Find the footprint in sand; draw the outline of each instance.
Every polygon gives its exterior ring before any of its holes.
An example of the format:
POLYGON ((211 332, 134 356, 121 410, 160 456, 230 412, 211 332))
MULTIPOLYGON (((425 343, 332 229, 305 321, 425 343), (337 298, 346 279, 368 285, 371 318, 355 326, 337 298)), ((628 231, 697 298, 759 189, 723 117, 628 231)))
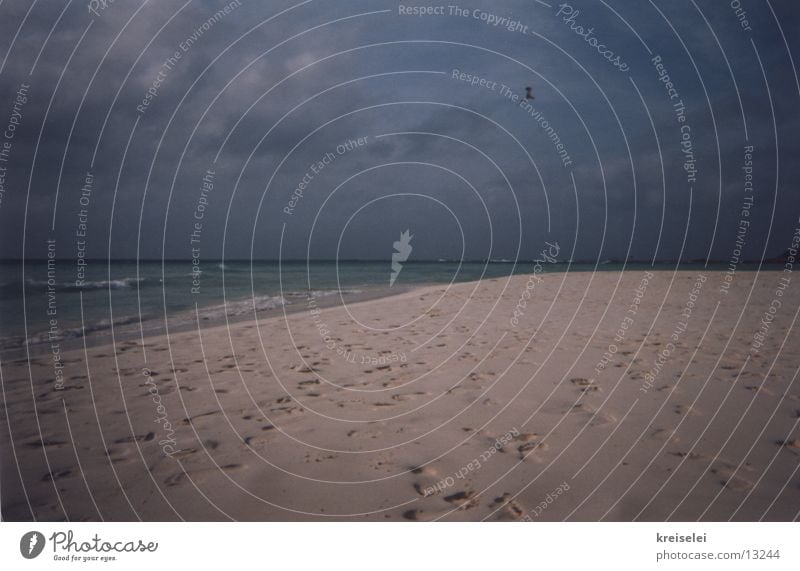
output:
POLYGON ((685 415, 699 416, 703 413, 695 407, 680 404, 676 404, 673 409, 674 414, 685 415))
POLYGON ((522 433, 513 438, 513 442, 518 443, 516 448, 519 455, 520 460, 534 459, 539 460, 538 458, 533 458, 533 451, 539 451, 543 452, 549 449, 549 445, 539 441, 538 435, 534 433, 522 433))
POLYGON ((113 464, 130 462, 139 458, 136 448, 132 446, 111 446, 106 451, 106 455, 113 464))
POLYGON ((589 379, 585 378, 573 378, 570 382, 574 385, 578 387, 580 391, 584 393, 588 393, 597 392, 601 390, 594 380, 589 379))
MULTIPOLYGON (((708 467, 707 472, 718 478, 719 484, 724 487, 733 491, 741 492, 751 489, 753 485, 752 481, 745 477, 742 473, 752 472, 754 469, 747 464, 740 465, 721 459, 717 459, 708 467)), ((700 452, 673 452, 672 455, 691 460, 710 460, 714 457, 708 454, 700 452)))
POLYGON ((583 403, 572 406, 567 412, 579 415, 586 418, 590 426, 594 427, 607 425, 615 423, 618 419, 614 416, 603 411, 599 411, 594 407, 583 403))
POLYGON ((737 472, 735 466, 723 465, 717 465, 709 469, 710 473, 720 478, 720 484, 724 487, 733 491, 741 492, 746 491, 752 488, 753 484, 750 480, 741 476, 741 469, 737 472))
POLYGON ((501 520, 520 520, 524 515, 525 511, 519 503, 512 499, 511 493, 505 492, 502 496, 495 498, 491 506, 492 509, 496 509, 502 505, 497 517, 501 520))
POLYGON ((384 434, 382 430, 377 429, 371 428, 372 429, 351 431, 353 433, 353 437, 358 440, 378 439, 384 434))
POLYGON ((756 385, 749 385, 744 388, 750 391, 770 396, 774 396, 774 392, 764 387, 756 385))
POLYGON ((182 422, 185 426, 190 424, 194 425, 200 419, 219 414, 222 412, 218 410, 213 410, 203 413, 202 413, 183 419, 182 422))
POLYGON ((72 475, 72 470, 65 469, 63 470, 54 470, 50 472, 45 474, 42 478, 43 482, 53 481, 68 477, 68 476, 72 475))
POLYGON ((245 468, 243 465, 232 463, 223 466, 192 471, 189 472, 183 471, 173 474, 164 479, 164 483, 169 487, 177 486, 190 479, 196 484, 201 484, 213 475, 220 474, 220 470, 229 473, 239 471, 245 468))
POLYGON ((334 454, 308 453, 304 457, 304 463, 310 463, 312 462, 319 463, 323 462, 327 460, 334 460, 338 457, 334 454))
POLYGON ((778 440, 777 443, 779 446, 789 448, 796 449, 800 449, 800 440, 796 439, 790 439, 788 440, 778 440))
POLYGON ((319 369, 305 365, 294 365, 289 368, 298 373, 310 373, 318 371, 319 369))
POLYGON ((164 479, 164 483, 169 487, 176 486, 182 482, 186 479, 186 472, 179 472, 181 473, 169 475, 164 479))
POLYGON ((68 443, 63 441, 59 441, 46 439, 42 440, 36 440, 27 444, 28 446, 36 448, 47 448, 51 447, 60 448, 67 445, 68 443))
POLYGON ((430 493, 430 490, 436 487, 441 478, 440 472, 433 466, 428 465, 421 467, 412 467, 408 470, 415 476, 412 486, 418 494, 424 497, 429 497, 435 495, 434 493, 430 493), (429 492, 426 494, 426 489, 429 492))
POLYGON ((282 407, 278 407, 270 408, 268 412, 282 412, 284 415, 289 416, 300 415, 306 411, 302 407, 294 406, 284 406, 282 407))
POLYGON ((155 432, 148 432, 147 434, 143 435, 130 436, 118 439, 114 441, 114 444, 127 444, 137 442, 154 440, 155 436, 155 432))
POLYGON ((668 441, 674 443, 680 442, 680 438, 674 434, 673 430, 663 429, 657 429, 649 436, 652 438, 663 441, 668 441))
POLYGON ((680 458, 686 458, 690 460, 694 460, 711 459, 712 457, 707 454, 703 453, 693 452, 672 452, 669 454, 676 456, 680 458))
POLYGON ((459 510, 465 510, 473 508, 478 505, 478 500, 476 492, 472 491, 458 491, 442 496, 428 496, 427 505, 423 508, 411 509, 403 512, 402 517, 407 520, 414 521, 432 521, 444 516, 453 510, 454 505, 459 510), (439 508, 435 505, 446 502, 445 506, 439 508))
MULTIPOLYGON (((164 385, 158 389, 158 393, 162 396, 170 395, 176 391, 175 386, 171 385, 164 385)), ((152 396, 152 394, 149 390, 146 390, 140 395, 144 397, 152 396)))
POLYGON ((51 409, 41 408, 37 410, 37 412, 39 416, 48 415, 59 414, 63 414, 63 409, 59 409, 57 408, 51 409))
POLYGON ((416 400, 422 396, 428 396, 430 393, 423 391, 417 391, 409 393, 399 393, 392 396, 392 400, 399 402, 404 402, 412 400, 416 400))
POLYGON ((429 511, 419 508, 421 509, 413 509, 403 512, 402 517, 407 520, 414 521, 432 521, 446 513, 443 511, 429 511))
POLYGON ((463 510, 471 509, 478 506, 478 497, 477 493, 471 490, 464 491, 460 491, 444 496, 443 500, 463 510))
POLYGON ((199 451, 195 448, 184 448, 174 453, 170 456, 162 455, 160 456, 160 460, 171 458, 173 459, 176 458, 180 459, 189 457, 199 451))

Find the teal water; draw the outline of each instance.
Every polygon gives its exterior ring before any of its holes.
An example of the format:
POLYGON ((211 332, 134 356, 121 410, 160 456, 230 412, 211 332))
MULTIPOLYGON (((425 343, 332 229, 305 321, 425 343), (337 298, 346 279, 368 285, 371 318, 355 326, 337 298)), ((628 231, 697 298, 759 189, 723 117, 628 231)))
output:
MULTIPOLYGON (((306 304, 309 298, 324 298, 340 295, 343 300, 379 290, 386 294, 416 285, 456 283, 532 272, 533 262, 497 263, 445 261, 404 263, 393 287, 389 287, 392 264, 388 261, 245 262, 203 262, 198 276, 190 262, 89 261, 81 284, 76 283, 77 270, 74 263, 59 261, 49 267, 45 261, 0 261, 0 349, 17 347, 52 341, 48 334, 52 319, 56 320, 58 339, 74 338, 119 326, 159 321, 187 314, 195 320, 194 308, 199 307, 204 319, 219 321, 232 316, 253 316, 258 312, 306 304)), ((621 264, 587 264, 543 263, 542 271, 615 271, 622 268, 621 264)), ((662 269, 675 269, 673 264, 662 269)), ((627 264, 626 269, 638 268, 627 264)))

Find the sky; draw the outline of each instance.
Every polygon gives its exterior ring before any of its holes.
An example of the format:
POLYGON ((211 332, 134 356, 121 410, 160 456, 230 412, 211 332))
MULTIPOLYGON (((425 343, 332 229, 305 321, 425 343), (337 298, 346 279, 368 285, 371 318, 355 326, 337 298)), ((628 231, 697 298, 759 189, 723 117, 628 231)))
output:
POLYGON ((4 0, 0 6, 0 258, 45 258, 49 239, 58 258, 231 259, 388 259, 401 233, 410 230, 415 259, 532 259, 557 242, 563 260, 730 260, 741 247, 743 259, 756 260, 784 253, 799 225, 800 87, 794 62, 800 60, 800 5, 791 1, 744 0, 740 3, 705 0, 579 0, 566 4, 519 0, 429 4, 374 0, 241 1, 73 2, 4 0), (525 100, 525 87, 531 87, 535 99, 525 100))

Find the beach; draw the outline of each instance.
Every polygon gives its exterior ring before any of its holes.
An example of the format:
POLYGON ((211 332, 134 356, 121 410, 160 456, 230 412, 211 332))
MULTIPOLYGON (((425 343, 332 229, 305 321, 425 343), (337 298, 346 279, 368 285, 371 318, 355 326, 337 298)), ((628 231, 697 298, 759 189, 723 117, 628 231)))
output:
POLYGON ((208 327, 199 311, 195 329, 63 351, 57 371, 51 354, 2 363, 4 453, 2 503, 5 520, 183 520, 536 521, 793 520, 800 510, 800 386, 796 381, 800 337, 795 326, 800 294, 783 271, 739 271, 728 288, 721 271, 687 270, 530 273, 463 283, 419 287, 388 297, 324 308, 307 299, 303 310, 208 327))

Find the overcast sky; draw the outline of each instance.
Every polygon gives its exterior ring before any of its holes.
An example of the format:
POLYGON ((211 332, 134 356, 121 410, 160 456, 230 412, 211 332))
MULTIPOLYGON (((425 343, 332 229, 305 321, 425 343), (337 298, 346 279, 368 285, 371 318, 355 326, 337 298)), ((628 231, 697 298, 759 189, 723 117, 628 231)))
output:
POLYGON ((388 258, 402 230, 412 231, 415 258, 533 258, 550 242, 559 242, 564 257, 587 258, 729 259, 739 234, 742 205, 753 196, 744 243, 745 258, 771 257, 788 249, 799 220, 800 89, 790 56, 800 62, 800 5, 793 1, 743 0, 745 25, 727 0, 578 1, 562 6, 529 0, 461 2, 467 16, 452 14, 448 4, 403 4, 385 0, 309 1, 117 1, 92 13, 87 8, 100 3, 5 0, 0 6, 0 118, 7 151, 0 208, 1 257, 44 257, 47 239, 56 239, 58 257, 74 258, 84 246, 89 257, 191 258, 194 246, 203 258, 388 258), (745 146, 753 146, 753 191, 745 191, 745 146), (508 98, 502 83, 518 96, 533 87, 532 110, 508 98), (441 6, 443 14, 409 15, 407 6, 441 6), (674 87, 673 99, 652 60, 658 55, 674 87), (454 77, 454 69, 486 81, 482 87, 454 77), (695 177, 686 171, 682 140, 694 159, 695 177), (679 124, 674 102, 685 104, 685 122, 679 124), (91 192, 81 193, 88 173, 93 176, 91 192), (303 196, 292 195, 305 177, 303 196), (227 5, 229 14, 213 16, 227 5))

